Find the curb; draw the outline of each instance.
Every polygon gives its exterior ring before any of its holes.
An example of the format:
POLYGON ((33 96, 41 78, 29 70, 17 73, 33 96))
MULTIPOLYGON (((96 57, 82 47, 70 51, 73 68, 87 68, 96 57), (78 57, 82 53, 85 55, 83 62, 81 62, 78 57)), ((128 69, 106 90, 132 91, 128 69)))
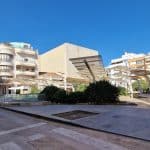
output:
POLYGON ((134 139, 137 140, 141 140, 146 142, 150 142, 150 140, 146 139, 133 136, 126 135, 119 133, 115 133, 113 132, 100 129, 96 129, 82 125, 75 123, 59 119, 55 118, 48 117, 36 114, 25 112, 19 110, 15 110, 7 107, 4 107, 0 106, 0 108, 6 110, 22 114, 32 117, 45 120, 48 121, 54 121, 52 122, 60 123, 73 126, 76 127, 81 127, 79 128, 87 129, 95 131, 102 132, 114 135, 122 136, 128 138, 134 139))

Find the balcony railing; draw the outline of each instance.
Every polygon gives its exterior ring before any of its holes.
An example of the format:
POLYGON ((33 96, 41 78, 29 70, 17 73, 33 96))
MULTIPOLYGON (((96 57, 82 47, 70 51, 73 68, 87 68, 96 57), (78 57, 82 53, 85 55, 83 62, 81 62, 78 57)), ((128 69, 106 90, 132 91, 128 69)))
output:
POLYGON ((16 65, 30 66, 34 66, 35 68, 36 64, 37 66, 36 61, 26 61, 20 60, 16 60, 16 65))
POLYGON ((6 72, 0 71, 0 76, 13 76, 13 71, 10 71, 6 72))
POLYGON ((36 74, 36 72, 26 71, 16 71, 16 75, 24 75, 35 76, 36 74))
POLYGON ((4 66, 13 66, 13 61, 11 60, 4 60, 6 61, 0 60, 0 67, 1 65, 4 66))
POLYGON ((37 54, 36 51, 28 49, 16 49, 17 54, 18 53, 25 54, 36 55, 37 54))
POLYGON ((14 55, 14 51, 11 49, 0 49, 0 54, 5 54, 14 55))

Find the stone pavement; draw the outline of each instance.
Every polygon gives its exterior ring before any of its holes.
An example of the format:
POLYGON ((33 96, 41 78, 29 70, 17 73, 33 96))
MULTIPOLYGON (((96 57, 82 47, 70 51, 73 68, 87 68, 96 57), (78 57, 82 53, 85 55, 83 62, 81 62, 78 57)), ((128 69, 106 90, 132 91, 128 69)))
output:
POLYGON ((17 107, 11 107, 11 109, 18 110, 23 112, 27 112, 29 113, 47 117, 50 118, 54 118, 60 120, 67 121, 65 122, 70 122, 88 127, 95 129, 102 130, 114 133, 121 134, 128 136, 130 136, 147 140, 150 140, 150 108, 142 108, 135 106, 129 106, 109 105, 46 105, 44 106, 17 107), (93 115, 91 116, 73 120, 69 120, 54 116, 52 115, 54 114, 71 111, 73 110, 82 110, 99 113, 97 115, 93 115))
POLYGON ((128 150, 126 149, 135 150, 145 150, 150 149, 150 143, 145 141, 137 140, 120 136, 113 135, 107 133, 94 131, 77 127, 75 127, 49 121, 46 121, 32 117, 13 112, 0 109, 0 119, 1 123, 0 128, 0 150, 128 150))
MULTIPOLYGON (((145 98, 131 98, 128 96, 120 96, 119 100, 120 98, 120 101, 122 101, 134 103, 138 105, 140 104, 141 106, 141 104, 145 106, 143 107, 150 107, 150 95, 144 94, 146 95, 143 94, 144 97, 145 95, 145 98)), ((143 95, 141 95, 141 96, 142 96, 143 95)))

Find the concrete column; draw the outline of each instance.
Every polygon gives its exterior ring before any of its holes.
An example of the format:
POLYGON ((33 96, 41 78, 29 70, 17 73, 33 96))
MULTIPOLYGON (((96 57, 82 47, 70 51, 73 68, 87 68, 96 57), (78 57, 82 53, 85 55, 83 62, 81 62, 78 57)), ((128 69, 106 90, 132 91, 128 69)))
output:
POLYGON ((64 88, 66 92, 67 88, 67 53, 68 47, 66 45, 66 49, 64 53, 64 60, 65 66, 64 79, 64 88))

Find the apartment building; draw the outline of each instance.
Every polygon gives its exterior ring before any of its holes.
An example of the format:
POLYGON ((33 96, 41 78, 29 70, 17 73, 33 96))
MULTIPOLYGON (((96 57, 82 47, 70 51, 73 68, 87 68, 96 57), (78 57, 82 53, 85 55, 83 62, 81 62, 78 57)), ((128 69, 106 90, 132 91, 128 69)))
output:
POLYGON ((125 53, 125 54, 120 57, 122 58, 114 59, 112 60, 110 65, 106 68, 110 82, 115 85, 117 86, 121 86, 126 88, 129 89, 130 92, 132 92, 132 84, 135 80, 142 79, 147 80, 149 83, 150 71, 150 55, 148 54, 141 54, 129 53, 125 53))
POLYGON ((30 88, 30 84, 33 84, 34 80, 32 79, 36 79, 38 76, 38 55, 37 51, 32 48, 30 44, 26 43, 13 42, 11 43, 0 43, 0 94, 15 93, 24 93, 29 92, 30 88))

